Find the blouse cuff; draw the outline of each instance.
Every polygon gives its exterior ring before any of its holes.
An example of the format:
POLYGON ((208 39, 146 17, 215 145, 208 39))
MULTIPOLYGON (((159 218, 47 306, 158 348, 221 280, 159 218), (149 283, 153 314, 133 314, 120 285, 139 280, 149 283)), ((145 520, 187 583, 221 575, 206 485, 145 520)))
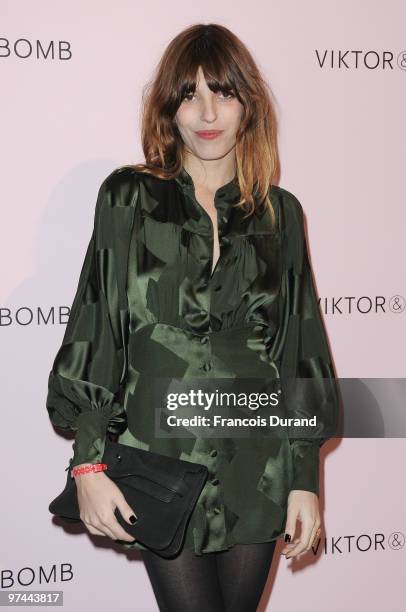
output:
POLYGON ((293 478, 291 486, 291 490, 304 490, 312 492, 319 496, 319 469, 320 447, 319 441, 315 440, 295 440, 291 443, 291 447, 293 458, 293 478))
POLYGON ((77 418, 77 430, 73 447, 74 452, 73 459, 71 463, 71 467, 84 463, 100 463, 103 457, 107 430, 110 415, 105 413, 91 410, 80 413, 77 418))

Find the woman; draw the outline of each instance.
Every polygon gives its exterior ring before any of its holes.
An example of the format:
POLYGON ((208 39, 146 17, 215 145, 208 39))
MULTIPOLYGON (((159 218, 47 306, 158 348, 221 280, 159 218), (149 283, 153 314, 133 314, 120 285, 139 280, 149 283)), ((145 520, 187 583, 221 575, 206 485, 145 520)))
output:
MULTIPOLYGON (((145 381, 151 377, 198 378, 278 378, 286 377, 335 378, 312 279, 304 231, 302 206, 292 193, 274 184, 279 168, 276 146, 276 120, 270 96, 250 53, 235 35, 220 25, 195 25, 180 33, 167 47, 144 103, 142 139, 146 163, 115 169, 103 182, 98 195, 93 233, 88 247, 65 335, 49 376, 48 412, 55 426, 76 431, 72 467, 100 463, 107 433, 118 434, 118 442, 207 465, 210 475, 195 506, 181 553, 172 559, 163 559, 132 538, 118 523, 113 512, 117 506, 129 524, 136 520, 137 508, 130 508, 117 486, 103 472, 75 475, 82 518, 91 534, 105 535, 141 552, 161 610, 255 610, 264 588, 278 537, 286 535, 282 553, 289 559, 309 550, 320 534, 319 489, 319 450, 327 435, 317 438, 159 438, 154 435, 153 408, 145 381), (301 524, 301 536, 294 539, 297 519, 301 524)), ((321 415, 327 422, 335 419, 336 402, 331 403, 321 415)))

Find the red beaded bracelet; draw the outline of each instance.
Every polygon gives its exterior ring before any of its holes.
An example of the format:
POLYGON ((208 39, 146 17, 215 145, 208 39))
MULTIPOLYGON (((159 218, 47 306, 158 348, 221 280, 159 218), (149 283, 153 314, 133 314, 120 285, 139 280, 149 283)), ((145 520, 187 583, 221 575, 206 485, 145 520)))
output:
POLYGON ((85 465, 87 466, 76 467, 72 468, 71 473, 72 477, 87 473, 94 472, 98 472, 106 470, 108 468, 107 464, 103 463, 95 463, 97 464, 85 465))

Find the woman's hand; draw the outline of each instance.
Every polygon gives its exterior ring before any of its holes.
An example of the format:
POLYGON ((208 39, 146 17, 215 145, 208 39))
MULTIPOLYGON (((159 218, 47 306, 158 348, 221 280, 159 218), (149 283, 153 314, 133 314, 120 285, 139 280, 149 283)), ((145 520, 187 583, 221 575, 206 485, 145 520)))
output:
POLYGON ((301 531, 300 538, 297 538, 289 543, 282 549, 281 553, 286 555, 286 559, 296 556, 304 551, 310 550, 317 531, 321 524, 319 509, 319 500, 317 495, 313 492, 301 490, 291 490, 288 497, 287 519, 285 533, 289 533, 292 539, 295 533, 297 519, 301 524, 301 531))
POLYGON ((117 507, 127 522, 132 523, 129 519, 135 514, 133 510, 126 501, 124 496, 118 487, 107 475, 102 472, 91 472, 75 476, 80 513, 80 517, 91 534, 98 535, 105 535, 110 537, 115 540, 119 539, 131 543, 135 542, 134 537, 127 533, 118 522, 114 514, 115 508, 117 507))

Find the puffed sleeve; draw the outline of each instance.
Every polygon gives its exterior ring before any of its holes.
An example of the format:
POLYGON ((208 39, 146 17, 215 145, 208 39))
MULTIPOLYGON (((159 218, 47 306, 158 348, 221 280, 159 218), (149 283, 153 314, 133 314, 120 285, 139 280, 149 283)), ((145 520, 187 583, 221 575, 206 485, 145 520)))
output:
POLYGON ((63 340, 54 360, 48 379, 48 390, 46 405, 51 422, 60 429, 76 431, 72 467, 84 463, 98 463, 103 456, 106 432, 119 433, 125 428, 126 415, 120 396, 121 386, 125 376, 125 352, 118 296, 117 272, 115 259, 112 217, 113 196, 110 177, 106 177, 99 189, 95 208, 93 229, 86 251, 63 340))
POLYGON ((338 415, 338 392, 335 373, 326 333, 319 307, 309 259, 308 246, 304 231, 303 214, 302 206, 296 197, 288 192, 289 200, 286 215, 286 225, 285 236, 287 268, 285 282, 285 295, 288 312, 286 340, 281 369, 281 377, 296 379, 291 388, 287 417, 317 417, 317 436, 298 437, 296 428, 294 438, 290 438, 293 463, 293 478, 291 489, 307 490, 319 494, 319 462, 320 448, 331 436, 336 427, 338 415), (307 381, 301 379, 312 379, 307 381))

